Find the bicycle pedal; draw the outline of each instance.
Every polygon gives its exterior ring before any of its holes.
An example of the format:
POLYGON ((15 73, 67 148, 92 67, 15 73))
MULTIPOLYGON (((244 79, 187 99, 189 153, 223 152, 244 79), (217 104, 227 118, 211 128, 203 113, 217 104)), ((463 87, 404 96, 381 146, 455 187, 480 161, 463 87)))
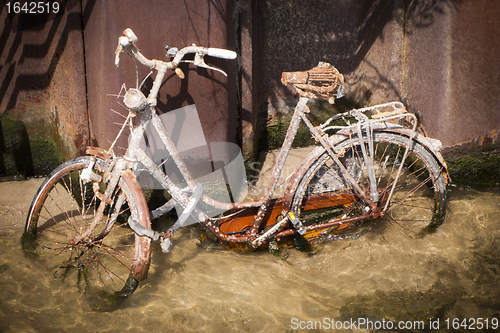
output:
POLYGON ((306 230, 301 221, 291 212, 290 211, 287 215, 294 228, 298 230, 298 232, 300 235, 304 235, 306 232, 306 230))
POLYGON ((173 245, 172 244, 170 240, 170 238, 162 238, 160 243, 161 247, 163 253, 169 253, 173 245))

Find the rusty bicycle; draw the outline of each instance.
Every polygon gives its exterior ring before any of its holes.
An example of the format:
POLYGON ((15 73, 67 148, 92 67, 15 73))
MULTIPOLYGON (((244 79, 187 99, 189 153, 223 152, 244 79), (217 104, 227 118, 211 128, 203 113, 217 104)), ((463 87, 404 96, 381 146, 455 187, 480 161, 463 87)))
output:
POLYGON ((343 94, 344 78, 336 68, 327 63, 322 63, 307 72, 284 72, 281 80, 300 96, 265 193, 255 201, 221 202, 207 194, 202 184, 193 177, 156 112, 157 96, 167 71, 172 70, 180 77, 185 76, 178 66, 182 61, 213 70, 204 60, 205 56, 235 60, 236 52, 192 45, 181 49, 171 48, 166 52, 171 61, 149 60, 136 48, 137 36, 128 28, 119 39, 116 55, 116 65, 124 52, 156 74, 148 96, 144 95, 142 85, 127 90, 122 99, 129 113, 118 135, 122 135, 126 127, 130 129, 128 146, 124 155, 117 156, 112 145, 108 150, 90 146, 85 156, 68 161, 57 168, 43 182, 33 200, 27 218, 23 242, 25 249, 36 254, 47 267, 65 279, 94 288, 107 288, 118 295, 129 296, 148 275, 153 241, 160 241, 163 252, 170 252, 172 235, 190 219, 194 219, 208 229, 221 243, 238 244, 255 249, 299 238, 308 241, 325 238, 368 221, 382 218, 415 234, 441 225, 445 216, 447 173, 446 163, 439 152, 440 141, 423 136, 417 129, 417 119, 399 101, 339 113, 316 127, 308 118, 308 99, 323 98, 332 103, 343 94), (317 144, 288 180, 284 196, 276 198, 272 196, 301 121, 306 125, 317 144), (184 183, 178 187, 169 174, 145 152, 143 140, 147 125, 153 127, 184 183), (135 174, 139 165, 172 196, 165 204, 151 211, 135 174), (176 205, 181 208, 176 222, 167 230, 152 230, 150 221, 172 210, 176 205), (215 215, 206 213, 201 206, 218 208, 222 212, 215 215))

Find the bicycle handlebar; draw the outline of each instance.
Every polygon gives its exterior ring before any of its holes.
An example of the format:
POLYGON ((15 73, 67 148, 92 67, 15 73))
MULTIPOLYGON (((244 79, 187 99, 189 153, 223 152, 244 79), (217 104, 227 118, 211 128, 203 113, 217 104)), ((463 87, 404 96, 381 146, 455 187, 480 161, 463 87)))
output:
POLYGON ((224 49, 216 48, 208 48, 207 51, 207 55, 214 57, 225 59, 236 59, 237 55, 236 52, 224 49))
POLYGON ((129 27, 124 32, 124 36, 119 37, 117 50, 115 52, 115 64, 119 66, 119 57, 125 48, 127 49, 133 54, 136 59, 144 65, 152 69, 157 69, 164 66, 168 69, 175 69, 182 60, 185 55, 191 53, 198 54, 202 56, 207 55, 214 57, 225 59, 235 59, 237 56, 236 52, 218 48, 208 48, 194 45, 185 47, 178 51, 175 55, 173 60, 169 62, 166 62, 158 60, 150 60, 143 56, 141 52, 138 51, 135 44, 138 40, 137 36, 133 32, 129 27))

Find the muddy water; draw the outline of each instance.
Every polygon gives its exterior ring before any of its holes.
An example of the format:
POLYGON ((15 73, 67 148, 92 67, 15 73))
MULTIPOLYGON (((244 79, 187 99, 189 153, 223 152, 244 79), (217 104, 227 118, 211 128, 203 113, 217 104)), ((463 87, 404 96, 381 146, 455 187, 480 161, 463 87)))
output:
POLYGON ((36 179, 25 182, 0 183, 1 226, 0 231, 0 332, 115 332, 122 331, 145 332, 228 332, 233 331, 264 332, 284 332, 321 323, 323 331, 329 331, 332 321, 342 320, 344 331, 362 331, 367 328, 358 324, 364 320, 376 327, 391 322, 394 330, 401 320, 406 327, 421 325, 428 331, 431 324, 438 320, 442 331, 453 324, 453 318, 469 319, 488 318, 490 327, 494 318, 500 319, 500 189, 484 191, 454 188, 450 190, 447 217, 444 224, 433 234, 418 239, 397 225, 376 223, 371 231, 356 239, 347 239, 322 243, 306 253, 295 249, 282 249, 279 255, 267 252, 238 252, 222 249, 209 240, 200 244, 200 236, 204 231, 197 226, 183 229, 176 235, 172 252, 164 255, 156 243, 148 282, 142 284, 133 296, 122 303, 112 306, 100 300, 99 295, 89 295, 48 274, 46 270, 21 250, 19 241, 25 212, 40 180, 36 179))

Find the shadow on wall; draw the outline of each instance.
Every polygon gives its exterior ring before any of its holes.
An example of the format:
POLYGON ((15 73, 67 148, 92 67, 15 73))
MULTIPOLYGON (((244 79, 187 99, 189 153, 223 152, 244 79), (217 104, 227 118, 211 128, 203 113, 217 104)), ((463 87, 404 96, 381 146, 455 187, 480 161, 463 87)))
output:
POLYGON ((12 118, 8 115, 3 115, 0 119, 0 177, 8 175, 20 175, 24 176, 43 175, 47 175, 63 161, 63 157, 58 146, 57 139, 59 139, 57 128, 54 128, 54 123, 50 124, 44 123, 36 126, 44 131, 44 133, 36 132, 31 131, 29 137, 27 127, 24 122, 12 118), (53 130, 49 132, 45 131, 48 128, 53 130))
POLYGON ((2 117, 0 124, 0 152, 2 153, 0 156, 0 176, 5 176, 6 174, 15 175, 20 173, 26 175, 34 175, 33 161, 30 154, 25 153, 31 151, 30 143, 24 123, 13 120, 8 117, 2 117))
MULTIPOLYGON (((86 66, 88 83, 88 111, 96 141, 101 148, 108 148, 115 139, 124 118, 109 109, 126 115, 127 110, 117 104, 118 99, 114 97, 107 97, 106 94, 117 94, 123 83, 129 88, 138 86, 150 70, 138 62, 136 68, 134 62, 128 55, 122 54, 118 69, 114 64, 114 53, 117 43, 117 39, 125 28, 131 28, 138 37, 137 45, 146 58, 166 60, 164 44, 180 48, 193 44, 211 47, 229 48, 227 34, 229 16, 226 9, 230 0, 191 0, 167 2, 160 0, 144 0, 139 8, 136 1, 128 0, 119 3, 100 1, 96 3, 93 14, 85 29, 86 66), (114 122, 119 125, 111 127, 114 122), (140 74, 137 80, 136 71, 140 74)), ((184 64, 179 65, 186 77, 182 80, 169 70, 166 74, 158 94, 157 112, 161 114, 191 104, 197 105, 204 131, 209 141, 221 141, 236 142, 237 125, 236 112, 228 110, 228 100, 235 105, 236 95, 234 84, 226 83, 235 81, 235 60, 226 60, 213 57, 205 57, 207 64, 220 68, 228 74, 227 78, 218 72, 184 64)), ((116 142, 116 153, 123 153, 127 144, 126 139, 127 131, 116 142)), ((156 74, 152 74, 141 88, 147 97, 156 74)), ((194 56, 188 55, 189 60, 194 56)))
MULTIPOLYGON (((0 56, 4 56, 3 52, 8 52, 5 62, 1 66, 10 66, 3 80, 0 90, 0 105, 4 105, 4 101, 8 101, 5 110, 8 110, 15 107, 17 102, 18 97, 21 91, 38 90, 42 90, 48 88, 58 63, 68 41, 68 35, 71 30, 81 30, 80 22, 83 20, 80 14, 73 13, 68 15, 63 34, 58 40, 54 40, 60 24, 64 21, 61 18, 65 11, 71 10, 74 6, 80 5, 80 1, 66 1, 67 7, 61 7, 57 14, 45 15, 46 14, 36 15, 24 13, 15 14, 11 8, 11 14, 7 14, 7 20, 10 24, 5 24, 0 35, 0 56), (43 58, 48 56, 50 50, 55 42, 57 42, 53 56, 46 72, 42 74, 26 74, 17 76, 11 93, 7 94, 8 89, 13 83, 14 75, 14 71, 17 65, 24 62, 28 58, 43 58), (42 44, 22 44, 23 31, 42 31, 47 25, 51 25, 50 30, 42 44), (16 35, 14 41, 7 47, 6 43, 9 35, 11 33, 16 35), (15 56, 22 47, 22 52, 18 62, 13 62, 15 56)), ((88 19, 96 0, 88 1, 84 9, 83 17, 88 19)), ((0 11, 7 11, 7 7, 3 6, 0 11)))
POLYGON ((50 10, 51 14, 30 14, 14 8, 14 3, 10 1, 10 8, 3 4, 0 10, 0 14, 5 23, 0 34, 0 80, 0 153, 0 175, 22 174, 28 176, 46 174, 63 159, 61 152, 68 143, 63 134, 56 132, 54 137, 53 128, 59 129, 58 124, 54 124, 52 120, 58 120, 55 100, 65 98, 68 105, 75 103, 70 96, 55 96, 49 92, 57 68, 63 54, 67 48, 70 32, 81 30, 94 6, 96 0, 87 1, 83 9, 83 21, 79 10, 68 12, 81 4, 81 1, 75 0, 62 1, 46 1, 44 10, 50 10), (44 137, 38 134, 49 135, 44 137))
POLYGON ((416 28, 425 28, 430 26, 437 21, 438 18, 446 13, 446 8, 451 7, 456 10, 459 6, 462 3, 467 0, 405 0, 404 3, 404 20, 399 22, 400 25, 405 27, 405 32, 409 34, 416 28))
POLYGON ((446 6, 456 8, 463 0, 355 0, 351 1, 315 0, 291 0, 286 3, 276 0, 269 0, 262 3, 259 9, 259 20, 262 24, 262 38, 260 42, 260 55, 263 73, 269 73, 262 80, 266 88, 279 87, 282 94, 285 90, 279 82, 283 71, 307 70, 317 65, 319 61, 326 61, 338 68, 341 73, 348 74, 354 71, 364 60, 368 52, 378 38, 384 38, 383 30, 390 21, 396 21, 405 34, 411 34, 413 30, 430 26, 439 19, 440 15, 444 15, 446 6), (268 77, 272 82, 266 83, 268 77))
MULTIPOLYGON (((391 23, 397 40, 387 42, 395 44, 394 48, 402 48, 403 38, 412 34, 415 30, 429 27, 451 8, 456 9, 464 0, 342 0, 291 0, 284 2, 277 0, 268 0, 260 3, 258 10, 259 34, 259 59, 254 62, 260 64, 258 82, 259 92, 257 129, 264 129, 266 120, 282 113, 286 114, 292 111, 296 101, 286 87, 280 83, 281 72, 310 70, 321 61, 332 63, 347 78, 346 97, 338 103, 355 107, 367 104, 373 90, 389 91, 388 96, 402 100, 401 89, 393 83, 395 78, 388 75, 399 71, 398 76, 402 76, 403 62, 402 53, 398 53, 397 64, 383 59, 393 56, 391 49, 385 54, 376 52, 377 61, 370 61, 368 54, 376 42, 385 38, 393 38, 385 29, 391 23), (361 65, 368 67, 370 75, 359 69, 361 65)), ((265 139, 261 141, 260 149, 265 150, 262 144, 265 139)))

